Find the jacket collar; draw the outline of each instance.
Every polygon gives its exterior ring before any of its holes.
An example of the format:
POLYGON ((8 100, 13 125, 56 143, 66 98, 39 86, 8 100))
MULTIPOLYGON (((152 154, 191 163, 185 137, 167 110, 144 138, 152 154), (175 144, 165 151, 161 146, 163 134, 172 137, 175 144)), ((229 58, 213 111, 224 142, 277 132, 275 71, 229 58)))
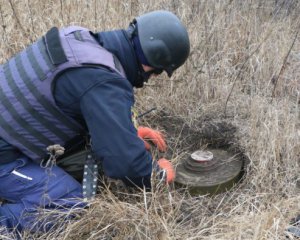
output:
POLYGON ((126 31, 124 30, 117 30, 113 31, 98 32, 96 36, 100 44, 101 45, 110 52, 114 54, 118 58, 124 69, 127 78, 133 86, 138 88, 143 86, 144 81, 144 77, 142 67, 138 61, 132 44, 126 31))

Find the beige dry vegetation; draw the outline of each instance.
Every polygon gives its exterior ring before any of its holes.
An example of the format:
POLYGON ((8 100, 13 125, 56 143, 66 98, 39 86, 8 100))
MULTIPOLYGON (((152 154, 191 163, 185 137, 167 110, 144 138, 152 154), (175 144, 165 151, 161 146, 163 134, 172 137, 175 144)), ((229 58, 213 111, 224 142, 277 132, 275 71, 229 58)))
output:
MULTIPOLYGON (((59 27, 71 24, 85 26, 95 31, 124 28, 132 18, 149 10, 164 9, 172 11, 181 17, 188 29, 191 42, 191 52, 188 62, 169 80, 163 76, 149 82, 145 88, 137 91, 137 107, 141 113, 155 106, 159 110, 143 118, 143 123, 165 130, 170 146, 171 157, 176 164, 185 150, 177 148, 184 137, 184 131, 179 131, 186 126, 195 133, 205 122, 223 121, 232 124, 238 128, 231 143, 238 147, 249 160, 245 177, 242 183, 231 191, 212 197, 206 196, 192 197, 183 191, 155 188, 152 193, 128 193, 124 190, 105 191, 91 203, 91 207, 78 216, 78 221, 67 221, 61 230, 39 235, 24 234, 24 239, 219 239, 285 239, 284 231, 291 218, 298 214, 300 209, 299 185, 300 129, 299 113, 300 99, 300 43, 298 34, 300 25, 300 4, 295 0, 209 0, 133 0, 129 1, 117 0, 55 0, 49 1, 27 0, 22 1, 10 0, 0 0, 0 63, 4 62, 19 50, 39 37, 54 25, 59 27), (169 124, 168 120, 177 119, 180 124, 175 127, 178 131, 171 135, 163 128, 169 124)), ((63 222, 65 215, 59 218, 63 222)))

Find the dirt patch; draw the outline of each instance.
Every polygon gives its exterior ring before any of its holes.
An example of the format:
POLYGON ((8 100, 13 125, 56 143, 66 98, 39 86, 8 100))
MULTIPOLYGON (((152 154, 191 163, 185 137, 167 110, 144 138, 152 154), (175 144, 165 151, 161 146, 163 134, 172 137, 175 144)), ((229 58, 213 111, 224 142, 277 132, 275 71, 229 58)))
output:
POLYGON ((192 152, 199 149, 204 149, 208 147, 225 149, 237 153, 244 153, 238 144, 238 140, 236 136, 237 127, 228 121, 216 119, 205 119, 201 118, 195 120, 190 125, 183 117, 171 115, 165 111, 160 111, 154 116, 149 116, 142 121, 151 122, 152 127, 162 130, 165 134, 169 149, 167 155, 169 157, 187 152, 191 153, 192 152))

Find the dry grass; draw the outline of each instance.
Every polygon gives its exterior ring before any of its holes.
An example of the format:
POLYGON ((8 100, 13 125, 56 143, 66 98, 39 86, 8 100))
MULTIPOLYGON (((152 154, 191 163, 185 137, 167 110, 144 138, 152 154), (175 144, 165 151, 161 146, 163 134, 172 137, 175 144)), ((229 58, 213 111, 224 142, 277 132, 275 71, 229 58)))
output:
MULTIPOLYGON (((149 86, 137 91, 137 106, 141 113, 153 107, 158 107, 158 113, 143 119, 143 124, 154 125, 162 129, 167 123, 161 124, 161 112, 167 112, 169 116, 179 119, 182 125, 196 131, 204 122, 222 120, 230 123, 237 127, 236 137, 232 140, 250 160, 245 180, 234 190, 214 197, 202 196, 194 198, 183 192, 171 190, 154 189, 152 193, 138 193, 125 195, 120 192, 106 192, 97 198, 78 220, 67 222, 60 231, 53 232, 31 238, 39 239, 285 239, 284 230, 290 221, 299 211, 300 199, 297 184, 299 180, 300 136, 299 106, 300 100, 300 44, 298 34, 300 23, 300 4, 295 0, 251 0, 247 1, 235 0, 213 0, 209 1, 193 0, 135 0, 127 1, 119 0, 87 1, 77 0, 27 1, 0 0, 0 62, 2 63, 18 51, 47 31, 49 27, 77 24, 99 31, 127 27, 127 23, 135 16, 150 10, 159 9, 171 10, 182 18, 188 29, 192 46, 189 61, 169 80, 164 76, 149 82, 149 86)), ((172 157, 177 161, 184 150, 176 149, 184 135, 184 131, 175 136, 170 134, 169 142, 172 150, 172 157)), ((24 238, 29 240, 29 235, 24 234, 24 238)))

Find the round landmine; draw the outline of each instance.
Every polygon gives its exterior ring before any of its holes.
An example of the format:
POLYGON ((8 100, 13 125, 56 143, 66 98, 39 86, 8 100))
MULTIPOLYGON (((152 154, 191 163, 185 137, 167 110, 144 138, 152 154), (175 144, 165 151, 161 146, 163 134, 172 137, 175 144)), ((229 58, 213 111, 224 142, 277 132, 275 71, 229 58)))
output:
POLYGON ((240 179, 242 175, 243 160, 236 155, 221 149, 209 149, 206 151, 201 151, 201 150, 194 152, 186 159, 179 164, 176 168, 176 177, 175 182, 176 186, 183 187, 187 187, 189 191, 192 195, 207 194, 215 194, 223 192, 228 190, 234 186, 240 179))

